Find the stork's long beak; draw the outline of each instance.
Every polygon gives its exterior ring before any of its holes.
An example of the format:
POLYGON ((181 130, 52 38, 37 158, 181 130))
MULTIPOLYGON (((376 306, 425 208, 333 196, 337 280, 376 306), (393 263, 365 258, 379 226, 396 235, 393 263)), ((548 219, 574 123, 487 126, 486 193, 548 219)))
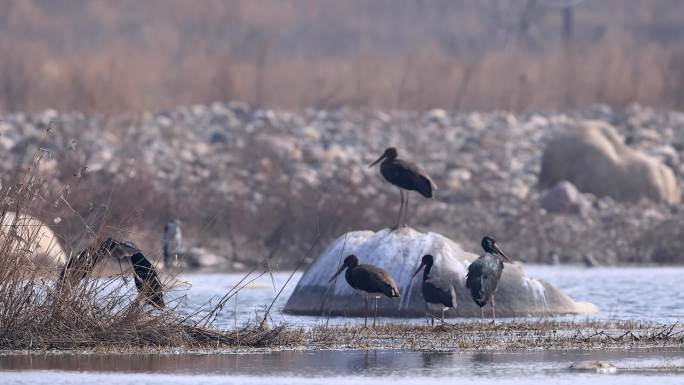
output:
POLYGON ((347 266, 343 264, 337 271, 330 279, 329 282, 332 282, 346 267, 347 266))
POLYGON ((369 165, 369 168, 371 168, 378 163, 383 160, 386 156, 386 155, 384 152, 378 159, 369 165))
POLYGON ((504 261, 510 263, 514 262, 501 250, 497 244, 493 244, 494 249, 495 249, 500 256, 503 257, 504 261))
POLYGON ((412 274, 411 279, 411 280, 422 270, 425 265, 425 263, 421 263, 415 272, 412 274))
POLYGON ((132 255, 141 251, 133 246, 130 246, 122 242, 113 241, 114 246, 108 251, 109 255, 117 259, 127 259, 132 255))

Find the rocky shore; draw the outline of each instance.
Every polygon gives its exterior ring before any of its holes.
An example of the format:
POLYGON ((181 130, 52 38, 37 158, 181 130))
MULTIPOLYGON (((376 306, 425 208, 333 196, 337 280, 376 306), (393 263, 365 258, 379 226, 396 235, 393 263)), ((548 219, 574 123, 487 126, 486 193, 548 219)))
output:
POLYGON ((399 203, 399 193, 382 180, 377 170, 366 167, 388 146, 397 146, 401 157, 420 163, 440 186, 433 201, 412 194, 408 214, 411 227, 447 234, 469 251, 475 251, 482 234, 493 234, 514 258, 529 262, 603 264, 684 262, 684 243, 680 231, 681 215, 678 196, 658 202, 647 199, 624 201, 582 192, 572 183, 539 188, 543 152, 554 139, 590 119, 611 124, 626 147, 661 163, 680 181, 684 173, 684 112, 655 110, 635 105, 619 112, 604 105, 573 113, 533 113, 418 111, 308 110, 296 112, 257 109, 242 103, 213 103, 136 116, 89 116, 79 113, 61 113, 50 110, 35 114, 13 113, 0 114, 0 166, 2 190, 14 185, 16 170, 29 168, 35 155, 40 155, 41 196, 34 201, 33 213, 62 237, 66 249, 81 247, 103 222, 103 232, 122 232, 148 249, 157 253, 163 224, 173 218, 180 218, 186 243, 201 247, 225 259, 226 267, 265 264, 265 256, 280 267, 292 267, 317 238, 317 251, 344 231, 363 229, 377 230, 393 223, 399 203))

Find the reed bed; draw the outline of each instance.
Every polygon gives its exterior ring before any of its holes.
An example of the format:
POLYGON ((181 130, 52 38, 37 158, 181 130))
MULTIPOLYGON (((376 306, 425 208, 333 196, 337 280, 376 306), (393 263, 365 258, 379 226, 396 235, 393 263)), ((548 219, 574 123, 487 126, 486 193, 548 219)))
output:
POLYGON ((354 326, 344 327, 319 327, 303 332, 302 340, 307 348, 338 349, 346 348, 355 349, 393 349, 463 351, 496 350, 576 349, 635 348, 679 347, 684 343, 684 328, 677 324, 657 324, 645 322, 621 321, 617 322, 597 321, 559 321, 538 320, 534 321, 518 321, 502 323, 495 326, 490 324, 481 325, 479 321, 475 322, 441 325, 436 327, 409 325, 384 325, 374 328, 366 328, 354 326))
POLYGON ((247 325, 234 330, 222 331, 215 328, 201 315, 200 309, 188 315, 178 309, 178 302, 162 310, 150 305, 126 284, 131 280, 122 273, 103 278, 101 269, 92 269, 83 280, 73 287, 59 284, 56 272, 35 268, 21 259, 27 256, 23 250, 12 249, 11 240, 3 236, 2 254, 0 258, 0 350, 65 350, 74 351, 103 348, 123 350, 141 348, 173 348, 202 349, 210 347, 220 348, 240 346, 262 347, 277 339, 285 327, 270 328, 265 324, 247 325))
MULTIPOLYGON (((45 246, 42 224, 25 216, 46 199, 42 192, 38 169, 45 153, 37 154, 25 172, 17 172, 11 184, 0 188, 0 350, 66 350, 75 351, 90 349, 201 348, 239 346, 264 346, 277 339, 285 327, 271 328, 264 322, 227 331, 220 331, 212 326, 213 318, 226 302, 243 288, 238 285, 231 289, 219 304, 207 310, 201 307, 189 313, 179 311, 180 300, 161 309, 152 306, 128 284, 132 280, 123 267, 118 274, 105 274, 104 267, 93 262, 79 265, 79 270, 61 274, 53 265, 36 262, 52 258, 50 251, 35 245, 45 246)), ((95 245, 104 238, 103 227, 95 228, 84 223, 86 236, 95 245)), ((173 287, 171 277, 164 286, 167 290, 173 287)))

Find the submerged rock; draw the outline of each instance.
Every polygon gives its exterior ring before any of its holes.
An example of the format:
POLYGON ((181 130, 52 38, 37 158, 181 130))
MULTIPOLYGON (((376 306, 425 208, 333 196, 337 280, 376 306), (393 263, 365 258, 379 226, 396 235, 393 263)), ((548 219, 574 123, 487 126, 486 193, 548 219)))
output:
MULTIPOLYGON (((457 293, 458 307, 446 313, 450 317, 480 317, 480 311, 465 288, 465 277, 468 265, 479 256, 465 251, 456 243, 438 233, 420 233, 408 227, 396 231, 384 230, 375 233, 371 231, 356 231, 342 235, 320 254, 303 275, 285 307, 284 311, 291 314, 364 316, 365 312, 363 298, 349 286, 342 275, 334 283, 327 283, 348 254, 356 254, 361 263, 374 264, 388 271, 396 281, 402 296, 398 299, 381 298, 378 303, 378 314, 383 316, 402 317, 422 317, 425 313, 425 304, 420 293, 421 276, 411 280, 411 275, 419 265, 421 257, 425 254, 432 254, 436 261, 431 273, 454 283, 457 293)), ((506 264, 496 296, 497 316, 534 316, 538 315, 591 313, 596 311, 595 305, 587 303, 578 303, 556 288, 546 282, 526 276, 521 264, 506 264)))
POLYGON ((613 364, 608 362, 594 361, 581 361, 583 362, 574 363, 570 365, 569 369, 573 371, 581 371, 594 372, 602 374, 612 374, 617 372, 617 367, 613 364))

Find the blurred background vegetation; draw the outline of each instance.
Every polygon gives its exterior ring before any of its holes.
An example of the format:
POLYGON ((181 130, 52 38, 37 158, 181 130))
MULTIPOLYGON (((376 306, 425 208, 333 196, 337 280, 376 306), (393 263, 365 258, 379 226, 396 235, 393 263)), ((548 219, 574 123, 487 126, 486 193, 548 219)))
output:
POLYGON ((599 101, 616 107, 632 102, 665 108, 681 107, 684 102, 684 2, 677 0, 362 0, 201 0, 90 0, 3 0, 0 9, 0 111, 34 111, 46 108, 106 113, 155 110, 193 103, 206 103, 217 100, 241 100, 256 106, 289 108, 350 106, 420 109, 440 107, 452 110, 552 110, 580 108, 599 101))
POLYGON ((601 263, 684 263, 684 244, 679 230, 684 222, 679 205, 648 202, 633 205, 593 196, 588 214, 545 214, 538 203, 545 192, 536 184, 542 149, 554 135, 589 118, 611 122, 633 148, 660 159, 681 179, 684 165, 684 71, 684 0, 0 0, 0 188, 4 193, 41 155, 40 192, 26 211, 50 224, 68 250, 78 250, 91 242, 97 228, 119 239, 129 239, 158 254, 162 227, 172 218, 182 219, 185 238, 242 265, 261 263, 266 254, 292 267, 318 232, 323 245, 346 230, 386 227, 396 216, 397 192, 366 167, 389 143, 400 147, 403 156, 425 166, 441 188, 436 201, 412 200, 412 226, 442 232, 474 250, 482 234, 496 235, 511 253, 532 262, 577 262, 590 257, 601 263))

